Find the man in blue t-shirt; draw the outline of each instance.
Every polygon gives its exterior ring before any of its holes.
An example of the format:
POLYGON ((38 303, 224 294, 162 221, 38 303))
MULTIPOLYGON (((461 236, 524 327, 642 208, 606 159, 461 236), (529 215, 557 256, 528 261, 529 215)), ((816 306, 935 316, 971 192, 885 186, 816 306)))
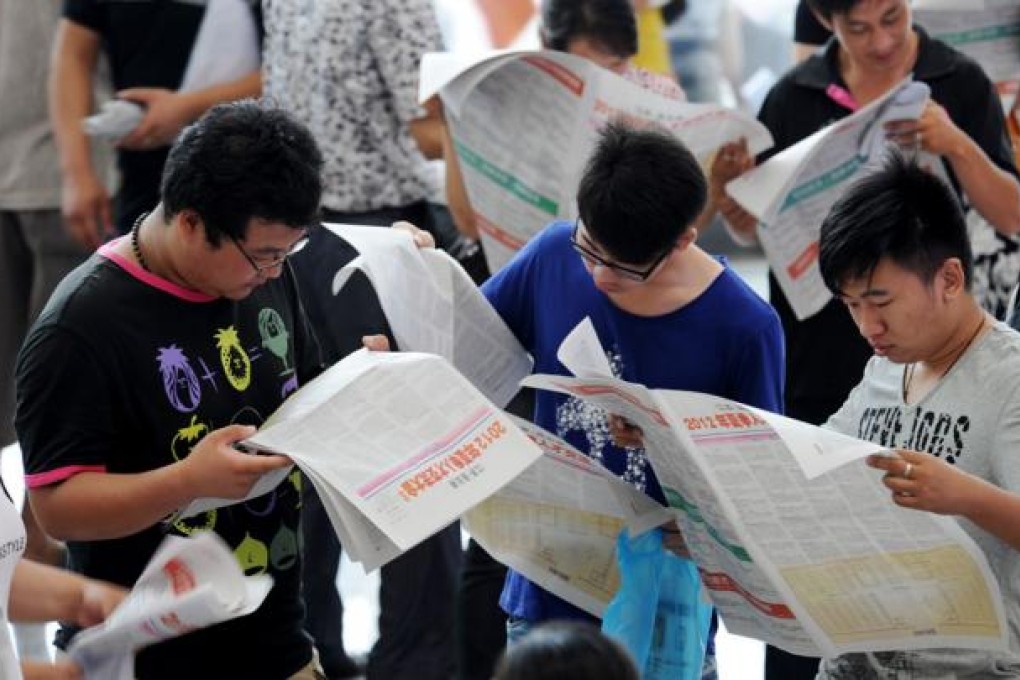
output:
MULTIPOLYGON (((573 223, 555 222, 525 246, 511 262, 484 285, 483 292, 535 360, 536 373, 569 374, 555 356, 562 339, 584 318, 590 317, 615 374, 622 378, 651 387, 705 392, 778 412, 783 400, 783 339, 777 314, 730 269, 695 245, 697 231, 691 226, 706 202, 706 181, 692 153, 668 133, 650 129, 636 130, 614 122, 606 127, 584 171, 577 194, 580 219, 573 223)), ((565 396, 542 391, 536 398, 535 422, 571 443, 662 503, 664 496, 635 431, 600 409, 565 396)), ((537 621, 589 616, 510 570, 500 602, 509 616, 508 635, 511 643, 537 621)))

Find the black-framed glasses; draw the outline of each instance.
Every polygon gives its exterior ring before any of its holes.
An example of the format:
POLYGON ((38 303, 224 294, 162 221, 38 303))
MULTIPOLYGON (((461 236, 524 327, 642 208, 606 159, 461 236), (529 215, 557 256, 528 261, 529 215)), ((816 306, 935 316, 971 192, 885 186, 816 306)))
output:
POLYGON ((244 257, 258 274, 263 274, 268 271, 274 269, 283 265, 286 260, 304 248, 308 244, 309 240, 308 234, 304 236, 297 241, 286 251, 281 251, 279 255, 268 258, 261 262, 250 255, 244 248, 239 240, 231 234, 229 237, 233 243, 244 257))
POLYGON ((672 251, 672 245, 659 255, 645 269, 637 269, 608 260, 581 243, 578 238, 578 233, 581 222, 579 217, 575 222, 571 237, 571 243, 576 252, 591 266, 599 265, 614 272, 618 276, 637 282, 645 282, 657 269, 672 251))

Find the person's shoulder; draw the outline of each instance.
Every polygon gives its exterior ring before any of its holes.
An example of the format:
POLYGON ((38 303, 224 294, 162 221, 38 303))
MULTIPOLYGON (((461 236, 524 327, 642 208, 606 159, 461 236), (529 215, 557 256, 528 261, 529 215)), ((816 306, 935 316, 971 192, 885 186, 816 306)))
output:
POLYGON ((523 256, 532 258, 556 256, 570 250, 574 223, 566 220, 557 220, 549 224, 527 242, 520 252, 523 256))
POLYGON ((782 333, 781 322, 774 308, 767 302, 724 261, 724 268, 712 283, 699 298, 703 315, 712 319, 711 325, 721 333, 735 340, 738 344, 767 336, 781 337, 782 333))
POLYGON ((971 57, 939 39, 931 37, 921 27, 915 27, 919 37, 919 47, 918 62, 915 67, 915 78, 925 82, 950 78, 965 84, 972 84, 990 81, 984 69, 971 57))
POLYGON ((988 367, 992 374, 1001 373, 1009 375, 1009 379, 1013 380, 1020 376, 1020 332, 1012 328, 1007 323, 997 321, 990 330, 985 341, 978 346, 980 356, 984 359, 981 364, 988 367))

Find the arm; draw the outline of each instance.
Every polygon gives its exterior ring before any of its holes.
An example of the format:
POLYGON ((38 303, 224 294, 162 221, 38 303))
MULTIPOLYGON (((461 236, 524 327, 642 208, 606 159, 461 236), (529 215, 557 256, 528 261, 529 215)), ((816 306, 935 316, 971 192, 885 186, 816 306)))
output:
POLYGON ((785 356, 784 336, 778 316, 770 307, 766 307, 767 315, 755 313, 761 320, 757 327, 742 333, 743 339, 739 341, 732 371, 733 387, 728 397, 758 408, 780 414, 784 412, 785 356))
POLYGON ((263 474, 290 464, 290 460, 282 456, 253 455, 240 452, 232 445, 254 434, 255 427, 231 425, 209 433, 199 442, 185 459, 171 465, 141 473, 123 474, 96 472, 81 472, 60 482, 29 489, 30 500, 42 527, 55 539, 83 541, 121 538, 147 529, 196 498, 211 497, 242 498, 263 474))
POLYGON ((726 184, 753 168, 755 163, 749 152, 746 141, 743 137, 741 140, 723 145, 716 154, 709 172, 708 183, 708 199, 705 208, 694 224, 701 232, 708 227, 718 211, 721 216, 726 230, 735 243, 742 246, 751 246, 757 242, 756 230, 757 220, 752 214, 743 209, 725 190, 726 184))
POLYGON ((1020 551, 1020 523, 1016 522, 1020 514, 1020 496, 957 468, 929 454, 906 450, 897 450, 898 456, 872 456, 867 459, 868 466, 885 471, 882 483, 893 492, 892 501, 903 507, 948 515, 961 516, 1020 551))
MULTIPOLYGON (((955 125, 943 107, 934 102, 929 102, 917 125, 924 149, 943 156, 948 160, 971 204, 996 230, 1006 235, 1020 234, 1020 184, 1015 176, 996 166, 978 143, 965 132, 955 125)), ((1004 135, 1005 125, 999 125, 1000 129, 1004 135)), ((990 105, 998 106, 997 101, 990 105)))
POLYGON ((447 204, 458 231, 469 238, 477 240, 479 236, 477 224, 474 215, 474 210, 470 202, 449 124, 444 119, 441 131, 442 153, 445 163, 445 187, 447 204))
POLYGON ((76 573, 23 559, 16 566, 12 582, 9 604, 11 620, 22 622, 31 621, 41 622, 58 620, 75 622, 86 627, 102 623, 124 597, 127 591, 120 587, 86 578, 76 573))
POLYGON ((62 210, 68 229, 75 240, 90 249, 100 246, 105 236, 113 233, 112 211, 109 193, 98 177, 92 164, 89 140, 82 130, 80 121, 92 111, 93 75, 100 48, 100 36, 84 26, 65 19, 60 22, 56 34, 48 85, 50 120, 57 144, 63 181, 62 198, 62 210))
POLYGON ((438 98, 434 97, 424 104, 426 115, 422 117, 411 120, 409 124, 410 132, 423 156, 429 160, 442 158, 444 154, 443 137, 445 127, 441 116, 438 98))
POLYGON ((118 143, 123 148, 136 150, 169 145, 184 127, 198 118, 208 109, 220 103, 260 96, 262 87, 260 71, 254 71, 241 78, 194 91, 175 91, 162 88, 130 88, 117 93, 117 97, 140 103, 146 110, 145 116, 139 125, 118 143))

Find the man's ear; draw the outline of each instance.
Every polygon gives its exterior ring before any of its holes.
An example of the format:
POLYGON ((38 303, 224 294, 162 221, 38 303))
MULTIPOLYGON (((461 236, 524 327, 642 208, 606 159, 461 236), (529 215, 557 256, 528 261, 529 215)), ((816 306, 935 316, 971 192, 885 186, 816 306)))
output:
POLYGON ((680 236, 676 244, 676 249, 683 251, 693 244, 694 244, 698 236, 698 230, 694 227, 688 227, 680 236))
POLYGON ((944 261, 937 275, 940 279, 943 286, 943 294, 946 301, 953 299, 967 292, 966 277, 962 261, 956 257, 951 257, 944 261))

